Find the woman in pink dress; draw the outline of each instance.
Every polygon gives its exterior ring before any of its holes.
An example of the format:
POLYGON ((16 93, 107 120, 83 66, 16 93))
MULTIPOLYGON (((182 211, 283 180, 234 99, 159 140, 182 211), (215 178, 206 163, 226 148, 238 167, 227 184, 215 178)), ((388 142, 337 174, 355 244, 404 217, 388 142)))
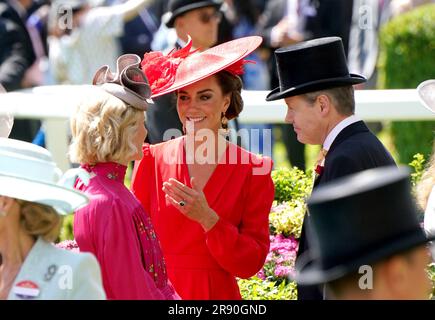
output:
POLYGON ((88 184, 81 180, 77 180, 76 187, 90 198, 90 205, 76 212, 74 223, 74 236, 81 251, 92 252, 97 258, 101 266, 104 286, 108 299, 179 299, 167 277, 166 268, 160 246, 149 217, 133 194, 123 185, 128 163, 142 158, 142 144, 146 135, 144 112, 148 106, 146 100, 151 94, 147 80, 139 68, 140 58, 134 54, 120 56, 117 62, 117 74, 112 74, 106 65, 98 70, 94 78, 95 93, 87 96, 71 120, 71 127, 73 139, 70 151, 72 161, 80 163, 82 168, 90 173, 91 178, 88 184))

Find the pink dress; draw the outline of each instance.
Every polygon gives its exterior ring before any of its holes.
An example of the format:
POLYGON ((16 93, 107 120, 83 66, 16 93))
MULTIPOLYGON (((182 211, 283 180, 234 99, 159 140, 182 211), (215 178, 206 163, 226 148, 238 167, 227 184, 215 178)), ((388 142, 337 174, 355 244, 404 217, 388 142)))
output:
POLYGON ((84 165, 84 169, 91 173, 90 184, 86 187, 80 179, 76 184, 76 188, 86 194, 90 199, 90 205, 76 211, 74 221, 74 236, 81 251, 94 253, 102 269, 103 283, 108 299, 179 299, 178 295, 173 288, 167 277, 166 268, 161 249, 149 216, 135 197, 124 185, 126 167, 121 164, 110 163, 100 163, 94 166, 84 165))

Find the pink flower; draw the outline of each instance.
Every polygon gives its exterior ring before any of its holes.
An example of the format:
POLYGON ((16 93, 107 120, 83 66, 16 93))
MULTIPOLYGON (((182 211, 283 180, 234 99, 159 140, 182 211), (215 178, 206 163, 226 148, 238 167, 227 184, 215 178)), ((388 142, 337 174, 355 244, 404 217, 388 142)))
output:
POLYGON ((266 277, 263 269, 261 269, 257 274, 258 278, 263 279, 261 280, 266 280, 266 277))
POLYGON ((56 248, 57 247, 61 249, 67 250, 75 252, 79 252, 80 251, 78 246, 75 240, 65 240, 61 242, 56 244, 56 248))
POLYGON ((287 277, 289 275, 291 267, 281 266, 277 266, 274 272, 277 277, 287 277))

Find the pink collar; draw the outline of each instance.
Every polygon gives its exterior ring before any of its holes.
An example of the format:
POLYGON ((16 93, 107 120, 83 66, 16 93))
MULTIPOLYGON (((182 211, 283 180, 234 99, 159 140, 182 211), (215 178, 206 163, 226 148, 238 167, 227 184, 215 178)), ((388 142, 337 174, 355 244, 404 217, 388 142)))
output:
POLYGON ((92 172, 98 176, 103 176, 111 180, 117 181, 123 183, 125 176, 127 168, 126 166, 118 163, 110 162, 104 163, 98 163, 94 165, 84 164, 80 166, 88 172, 92 172))

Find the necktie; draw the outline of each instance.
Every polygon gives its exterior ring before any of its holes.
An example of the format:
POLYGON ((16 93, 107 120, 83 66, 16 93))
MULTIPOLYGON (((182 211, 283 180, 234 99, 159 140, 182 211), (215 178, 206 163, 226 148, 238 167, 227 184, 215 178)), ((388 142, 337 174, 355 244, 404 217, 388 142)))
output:
POLYGON ((322 148, 319 152, 316 163, 315 172, 316 176, 315 176, 316 178, 320 175, 322 174, 324 166, 325 158, 328 151, 328 150, 322 148))

